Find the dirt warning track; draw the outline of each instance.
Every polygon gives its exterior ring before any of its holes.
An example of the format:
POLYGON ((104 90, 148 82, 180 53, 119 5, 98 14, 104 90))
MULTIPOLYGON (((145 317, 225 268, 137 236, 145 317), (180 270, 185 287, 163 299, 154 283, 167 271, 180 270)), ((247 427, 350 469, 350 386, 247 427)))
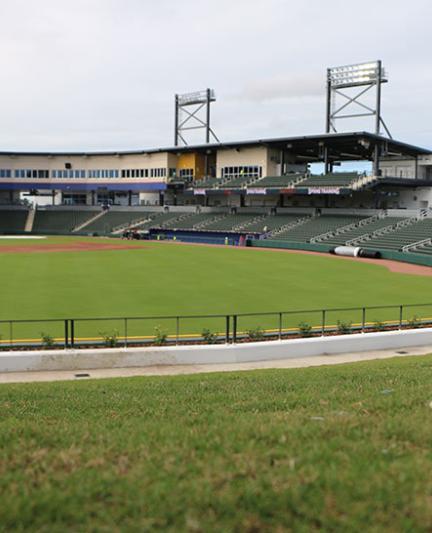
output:
POLYGON ((18 245, 2 246, 0 248, 0 254, 33 253, 44 253, 67 252, 103 251, 118 250, 141 249, 146 248, 142 245, 135 245, 117 242, 111 242, 107 243, 99 242, 75 242, 68 244, 58 244, 52 243, 36 244, 29 246, 18 245))

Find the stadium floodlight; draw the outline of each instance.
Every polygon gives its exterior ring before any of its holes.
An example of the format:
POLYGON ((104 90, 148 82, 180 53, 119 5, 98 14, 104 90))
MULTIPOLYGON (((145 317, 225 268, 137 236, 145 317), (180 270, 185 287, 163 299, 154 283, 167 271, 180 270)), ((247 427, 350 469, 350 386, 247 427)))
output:
POLYGON ((188 130, 205 129, 206 133, 206 143, 210 143, 210 135, 219 143, 219 140, 213 131, 210 126, 210 104, 216 101, 215 93, 213 89, 207 89, 188 93, 175 95, 175 132, 174 143, 176 147, 181 139, 184 145, 187 145, 184 132, 188 130), (190 106, 195 106, 191 110, 190 106), (205 117, 203 110, 205 107, 205 117))
POLYGON ((379 61, 364 63, 328 68, 328 83, 334 88, 339 88, 361 86, 373 83, 377 83, 378 79, 382 83, 388 82, 386 74, 379 61))
MULTIPOLYGON (((337 119, 352 119, 372 116, 375 120, 375 134, 380 135, 382 125, 388 137, 392 138, 390 133, 381 115, 381 86, 389 80, 380 60, 375 61, 328 68, 327 73, 326 133, 337 132, 336 123, 337 119), (373 88, 375 91, 375 98, 373 103, 363 97, 373 88)), ((378 175, 379 167, 379 149, 377 144, 375 149, 374 164, 374 170, 378 175)), ((324 147, 325 172, 332 170, 328 151, 324 147)))
POLYGON ((187 93, 181 95, 177 95, 179 105, 183 106, 194 105, 203 103, 207 103, 208 98, 212 102, 216 101, 215 92, 211 89, 205 90, 187 93))

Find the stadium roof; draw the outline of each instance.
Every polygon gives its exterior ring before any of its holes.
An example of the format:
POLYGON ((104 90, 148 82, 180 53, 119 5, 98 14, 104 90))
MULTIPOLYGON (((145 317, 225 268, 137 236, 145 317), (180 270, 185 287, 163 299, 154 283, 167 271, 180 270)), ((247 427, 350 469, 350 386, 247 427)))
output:
POLYGON ((175 154, 180 153, 197 152, 205 154, 211 154, 218 150, 229 149, 240 150, 244 148, 259 146, 265 146, 277 149, 285 149, 293 155, 298 161, 309 162, 322 161, 324 148, 328 150, 329 158, 338 161, 365 160, 372 160, 376 144, 381 147, 381 155, 386 156, 416 157, 424 155, 432 154, 431 150, 391 139, 368 132, 354 132, 350 133, 337 133, 290 137, 284 137, 227 142, 145 149, 117 151, 46 151, 42 152, 22 151, 1 151, 0 155, 17 156, 82 156, 86 157, 110 155, 115 156, 149 154, 166 152, 175 154))

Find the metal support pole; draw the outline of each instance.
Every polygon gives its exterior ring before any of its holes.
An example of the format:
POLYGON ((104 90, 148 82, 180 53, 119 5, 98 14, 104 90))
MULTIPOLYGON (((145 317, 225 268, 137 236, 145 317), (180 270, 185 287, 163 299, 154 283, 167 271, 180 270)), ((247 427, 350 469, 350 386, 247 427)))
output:
POLYGON ((74 348, 75 342, 75 335, 74 328, 75 324, 74 323, 74 319, 71 319, 70 322, 70 344, 72 348, 74 348))
POLYGON ((128 343, 128 321, 126 317, 124 320, 124 344, 125 348, 127 347, 128 343))
POLYGON ((325 327, 326 315, 326 311, 324 310, 322 310, 322 336, 325 336, 325 327))
POLYGON ((366 315, 366 309, 364 306, 362 309, 362 332, 363 334, 365 329, 366 315))
POLYGON ((327 69, 327 86, 326 107, 326 133, 330 133, 331 125, 331 84, 330 73, 330 69, 327 69))
POLYGON ((69 334, 68 319, 64 320, 64 348, 67 349, 69 345, 69 334))
POLYGON ((176 345, 178 345, 179 341, 179 318, 177 315, 176 320, 176 345))
POLYGON ((324 150, 324 170, 325 172, 323 173, 328 174, 330 171, 330 165, 328 153, 328 149, 325 145, 324 150))
POLYGON ((13 342, 13 323, 11 320, 9 323, 9 335, 10 343, 12 346, 13 342))
POLYGON ((233 315, 233 343, 234 345, 237 341, 237 315, 233 315))
POLYGON ((178 94, 176 94, 175 97, 175 128, 174 145, 177 146, 178 146, 178 134, 179 114, 179 107, 178 94))
POLYGON ((399 312, 399 330, 403 329, 402 328, 403 320, 403 305, 400 305, 399 312))
POLYGON ((208 144, 210 141, 210 109, 211 95, 211 91, 208 87, 206 93, 207 94, 206 109, 206 143, 208 144))
POLYGON ((230 341, 230 317, 228 314, 226 317, 226 329, 225 342, 228 344, 230 341))
POLYGON ((375 131, 376 135, 380 135, 381 117, 381 91, 382 69, 382 64, 381 60, 378 60, 377 65, 377 70, 376 93, 376 108, 375 113, 376 111, 375 122, 375 131))
POLYGON ((282 313, 279 313, 279 340, 281 340, 282 336, 282 313))

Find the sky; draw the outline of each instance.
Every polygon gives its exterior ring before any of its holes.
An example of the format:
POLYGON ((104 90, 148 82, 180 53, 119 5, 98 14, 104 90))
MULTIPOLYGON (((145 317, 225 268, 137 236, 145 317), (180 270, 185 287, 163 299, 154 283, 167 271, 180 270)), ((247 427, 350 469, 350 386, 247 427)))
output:
MULTIPOLYGON (((174 94, 209 88, 215 89, 217 100, 212 106, 212 127, 221 141, 323 133, 325 125, 325 79, 327 67, 381 59, 388 73, 389 81, 383 88, 383 116, 394 138, 432 149, 432 116, 431 97, 432 77, 430 27, 432 4, 431 0, 325 0, 212 0, 0 0, 2 28, 0 35, 0 150, 114 150, 147 148, 173 145, 174 94)), ((355 122, 339 121, 339 131, 373 130, 372 120, 359 119, 355 122)), ((189 143, 204 141, 202 130, 189 137, 189 143)))

